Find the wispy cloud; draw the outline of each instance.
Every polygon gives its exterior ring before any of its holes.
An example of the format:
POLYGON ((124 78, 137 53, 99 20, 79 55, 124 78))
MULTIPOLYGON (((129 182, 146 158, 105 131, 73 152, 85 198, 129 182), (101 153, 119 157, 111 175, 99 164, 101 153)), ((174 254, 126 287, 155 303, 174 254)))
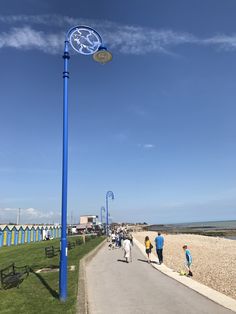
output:
POLYGON ((142 146, 146 149, 151 149, 155 148, 155 145, 153 144, 145 144, 142 146))
POLYGON ((223 50, 227 51, 236 50, 236 34, 232 35, 231 36, 222 34, 223 35, 212 36, 214 37, 203 40, 203 44, 210 45, 214 45, 220 49, 223 50))
POLYGON ((138 147, 148 150, 153 149, 156 147, 155 144, 148 143, 146 144, 138 144, 138 147))
POLYGON ((12 26, 0 34, 0 48, 5 48, 9 47, 19 49, 36 49, 52 54, 61 53, 63 47, 63 43, 65 32, 69 27, 79 24, 91 25, 97 29, 103 36, 104 41, 110 48, 118 53, 127 54, 140 55, 150 53, 173 54, 173 48, 182 45, 212 46, 225 51, 236 50, 236 34, 229 35, 223 34, 218 35, 213 34, 210 38, 200 38, 192 34, 185 32, 178 32, 168 29, 157 29, 145 27, 129 25, 123 25, 109 21, 93 20, 78 18, 78 19, 66 16, 54 15, 11 15, 9 16, 0 16, 0 23, 7 27, 10 25, 12 26))
POLYGON ((2 32, 0 35, 0 48, 5 48, 7 47, 27 50, 34 49, 40 50, 46 53, 54 54, 63 49, 63 33, 53 34, 47 34, 42 31, 38 31, 33 29, 29 26, 21 27, 16 27, 12 28, 7 32, 2 32))
MULTIPOLYGON (((46 222, 59 221, 59 213, 55 213, 54 211, 43 211, 38 209, 32 208, 24 208, 26 209, 21 209, 21 222, 24 223, 42 223, 46 222)), ((0 211, 0 222, 2 223, 15 222, 18 214, 19 210, 18 208, 1 208, 0 211)))

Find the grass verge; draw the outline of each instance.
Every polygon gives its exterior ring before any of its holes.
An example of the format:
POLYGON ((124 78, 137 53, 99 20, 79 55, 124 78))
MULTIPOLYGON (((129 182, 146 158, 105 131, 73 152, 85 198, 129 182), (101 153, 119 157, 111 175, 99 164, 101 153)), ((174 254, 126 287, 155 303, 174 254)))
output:
MULTIPOLYGON (((83 257, 94 248, 103 241, 104 237, 99 237, 92 239, 86 239, 86 243, 76 247, 68 251, 68 267, 72 265, 76 266, 74 271, 68 270, 68 297, 65 303, 60 302, 59 297, 59 272, 36 273, 37 270, 50 267, 55 268, 59 267, 59 261, 60 257, 59 253, 54 257, 49 259, 45 257, 44 250, 46 246, 54 245, 52 246, 59 248, 60 242, 58 238, 53 240, 8 247, 2 247, 0 250, 0 269, 6 267, 13 262, 18 266, 28 265, 31 269, 29 277, 25 279, 19 288, 14 288, 6 290, 0 290, 0 313, 3 314, 8 313, 12 314, 17 313, 31 314, 38 313, 76 313, 76 304, 78 285, 79 261, 83 257)), ((71 242, 75 242, 79 237, 68 238, 71 242)))

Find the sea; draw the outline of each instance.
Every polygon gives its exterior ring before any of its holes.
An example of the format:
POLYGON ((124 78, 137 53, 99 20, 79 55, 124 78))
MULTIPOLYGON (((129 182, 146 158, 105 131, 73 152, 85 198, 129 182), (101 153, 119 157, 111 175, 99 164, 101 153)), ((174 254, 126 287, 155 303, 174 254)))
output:
MULTIPOLYGON (((157 224, 149 225, 148 228, 149 231, 156 231, 161 230, 166 231, 171 230, 175 230, 177 231, 181 229, 198 230, 204 231, 223 230, 234 230, 236 233, 236 220, 230 220, 226 221, 214 221, 194 222, 179 223, 173 224, 157 224)), ((228 236, 227 238, 236 240, 236 236, 228 236)))

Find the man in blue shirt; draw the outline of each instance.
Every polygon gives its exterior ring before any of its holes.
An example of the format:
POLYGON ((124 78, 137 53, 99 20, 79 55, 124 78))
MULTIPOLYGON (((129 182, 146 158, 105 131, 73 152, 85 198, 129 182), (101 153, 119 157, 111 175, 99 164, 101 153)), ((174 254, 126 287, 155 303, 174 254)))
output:
POLYGON ((155 238, 156 250, 157 255, 159 260, 159 264, 162 264, 163 262, 163 251, 164 241, 164 237, 160 234, 162 233, 158 232, 158 236, 155 238))

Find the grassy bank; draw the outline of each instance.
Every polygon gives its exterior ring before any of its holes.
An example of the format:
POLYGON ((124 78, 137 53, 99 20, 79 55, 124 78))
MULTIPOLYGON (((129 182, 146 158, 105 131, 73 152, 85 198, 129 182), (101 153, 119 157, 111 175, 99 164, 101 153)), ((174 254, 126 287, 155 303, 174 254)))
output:
MULTIPOLYGON (((59 272, 36 273, 37 270, 48 267, 55 268, 59 267, 59 253, 53 258, 46 258, 44 251, 45 247, 50 245, 59 248, 60 242, 58 239, 53 240, 27 244, 13 247, 4 247, 0 249, 0 269, 7 267, 10 263, 15 262, 17 266, 21 266, 28 265, 31 269, 29 277, 25 279, 18 289, 14 288, 6 290, 0 290, 0 298, 1 302, 0 309, 0 314, 7 313, 33 313, 76 313, 76 303, 78 284, 79 260, 104 240, 101 236, 96 238, 90 239, 84 244, 77 246, 68 252, 68 266, 75 265, 75 271, 68 271, 68 299, 64 304, 59 301, 58 289, 59 283, 59 272)), ((73 237, 69 240, 73 242, 79 237, 73 237)))

